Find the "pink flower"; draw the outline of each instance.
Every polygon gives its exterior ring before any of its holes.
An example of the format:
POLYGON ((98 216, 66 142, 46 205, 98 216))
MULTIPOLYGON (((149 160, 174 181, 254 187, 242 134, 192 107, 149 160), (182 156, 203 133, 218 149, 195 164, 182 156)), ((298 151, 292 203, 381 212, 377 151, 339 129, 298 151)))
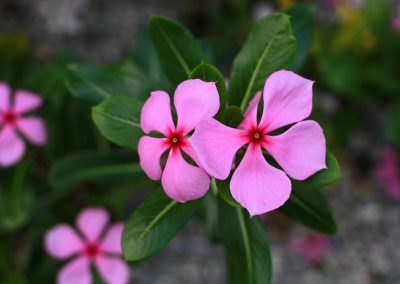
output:
POLYGON ((292 239, 289 244, 289 248, 303 256, 310 264, 316 264, 320 260, 323 255, 329 248, 330 244, 330 240, 324 235, 317 234, 307 235, 309 236, 297 237, 292 239))
POLYGON ((376 175, 384 182, 385 186, 385 192, 387 196, 395 200, 400 200, 400 159, 396 151, 392 148, 386 148, 383 152, 380 160, 375 169, 376 175))
POLYGON ((165 137, 161 138, 156 138, 148 136, 142 137, 139 142, 138 149, 141 167, 151 179, 157 180, 161 179, 164 190, 169 197, 180 202, 184 202, 200 198, 205 195, 209 187, 210 181, 209 177, 204 170, 187 162, 183 157, 181 151, 185 152, 198 166, 198 161, 190 144, 188 141, 187 136, 203 119, 212 117, 219 111, 219 97, 218 92, 214 83, 208 83, 197 79, 182 82, 177 88, 174 95, 174 103, 177 115, 177 126, 175 127, 171 114, 170 103, 170 99, 167 93, 163 91, 154 91, 144 105, 141 112, 140 124, 143 131, 147 134, 153 131, 161 132, 165 137), (160 160, 163 153, 169 149, 169 152, 163 172, 160 165, 160 160))
POLYGON ((124 225, 121 223, 113 223, 106 232, 105 229, 110 217, 107 211, 101 208, 88 208, 81 211, 78 216, 76 222, 79 232, 75 231, 72 227, 66 224, 61 224, 57 225, 47 232, 45 239, 45 247, 48 253, 56 259, 64 260, 72 257, 74 258, 59 271, 57 279, 57 283, 62 284, 88 284, 92 283, 92 277, 90 269, 90 264, 94 264, 105 282, 111 284, 121 284, 128 283, 130 276, 129 266, 120 257, 122 252, 121 247, 121 237, 124 225))
POLYGON ((257 113, 261 92, 257 93, 250 103, 248 108, 244 115, 244 119, 237 129, 226 126, 212 118, 199 124, 190 140, 200 163, 209 174, 209 175, 218 179, 225 179, 229 176, 236 153, 239 149, 248 144, 247 149, 242 160, 237 167, 230 182, 230 188, 233 198, 249 211, 252 216, 262 214, 280 207, 289 198, 291 191, 291 183, 287 175, 298 180, 304 180, 320 170, 326 168, 325 158, 326 150, 325 140, 322 129, 316 122, 311 120, 301 121, 310 115, 312 107, 312 81, 303 78, 289 71, 282 70, 274 73, 268 78, 265 84, 263 94, 264 105, 261 120, 257 123, 257 113), (264 157, 263 149, 275 159, 285 172, 270 165, 264 157), (293 123, 297 123, 280 135, 271 135, 271 132, 293 123))
POLYGON ((32 144, 40 146, 46 144, 47 140, 46 129, 45 124, 42 119, 34 116, 24 117, 25 114, 38 108, 42 103, 42 98, 28 91, 22 90, 16 91, 15 98, 13 103, 11 99, 11 91, 8 85, 4 83, 0 83, 0 167, 7 167, 16 164, 23 157, 25 150, 25 144, 21 137, 21 135, 26 137, 32 144))
POLYGON ((394 8, 394 12, 392 16, 391 23, 392 28, 396 31, 400 31, 400 3, 398 3, 394 8))

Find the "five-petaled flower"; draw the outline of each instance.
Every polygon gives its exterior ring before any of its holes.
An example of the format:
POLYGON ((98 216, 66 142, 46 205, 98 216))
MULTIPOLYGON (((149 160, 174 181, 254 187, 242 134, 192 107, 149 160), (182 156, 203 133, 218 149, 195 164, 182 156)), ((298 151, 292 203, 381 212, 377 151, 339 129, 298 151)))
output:
POLYGON ((263 114, 258 124, 257 113, 261 92, 256 93, 244 115, 244 119, 237 129, 226 126, 212 118, 201 122, 197 127, 190 140, 200 163, 210 176, 224 180, 230 175, 236 152, 245 145, 248 146, 243 158, 235 170, 230 183, 230 188, 233 198, 249 211, 251 215, 262 214, 275 209, 284 204, 290 196, 291 190, 291 182, 287 175, 297 180, 304 180, 320 170, 326 168, 326 142, 320 125, 313 120, 301 121, 310 115, 312 108, 312 81, 303 78, 290 71, 283 70, 273 73, 266 81, 263 92, 263 114), (284 171, 270 165, 264 157, 263 149, 274 158, 284 171), (295 124, 282 134, 272 136, 271 132, 292 124, 295 124))
POLYGON ((58 272, 57 283, 62 284, 88 284, 92 283, 92 277, 90 269, 90 264, 94 264, 105 282, 111 284, 123 284, 128 283, 130 276, 129 266, 120 257, 121 253, 121 238, 124 225, 121 223, 115 223, 110 226, 108 230, 105 230, 109 220, 109 216, 106 210, 99 208, 87 208, 79 213, 76 222, 79 232, 75 231, 72 227, 66 224, 60 224, 48 231, 45 237, 45 247, 47 251, 52 257, 62 260, 75 257, 58 272))
POLYGON ((177 125, 176 128, 171 113, 169 95, 163 91, 154 91, 144 105, 141 112, 140 124, 143 131, 147 134, 153 131, 161 132, 165 137, 159 138, 144 136, 140 139, 138 146, 141 167, 151 179, 157 180, 161 179, 164 190, 169 197, 180 202, 185 202, 203 197, 209 188, 210 179, 206 172, 201 168, 193 165, 186 161, 181 152, 182 151, 198 165, 198 160, 189 142, 187 137, 202 120, 211 118, 219 111, 219 97, 218 92, 214 83, 196 79, 182 82, 177 88, 174 94, 174 103, 177 115, 177 125), (169 152, 163 172, 160 165, 160 160, 163 153, 169 149, 169 152))
POLYGON ((42 104, 42 98, 39 96, 25 90, 17 90, 15 96, 13 103, 11 97, 11 91, 9 86, 4 83, 0 83, 0 167, 7 167, 16 164, 23 157, 25 150, 25 144, 20 135, 25 136, 32 144, 41 146, 47 143, 47 137, 45 124, 42 119, 34 116, 24 117, 25 113, 35 110, 42 104))

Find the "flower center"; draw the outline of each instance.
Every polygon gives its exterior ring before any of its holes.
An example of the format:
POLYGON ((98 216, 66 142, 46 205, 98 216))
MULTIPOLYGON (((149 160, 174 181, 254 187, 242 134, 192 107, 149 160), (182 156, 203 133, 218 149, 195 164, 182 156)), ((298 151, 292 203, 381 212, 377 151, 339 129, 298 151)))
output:
POLYGON ((258 143, 262 141, 264 137, 264 136, 263 132, 259 129, 255 129, 250 131, 249 132, 249 138, 251 142, 255 142, 258 143))
POLYGON ((176 133, 172 133, 168 138, 169 138, 169 142, 170 146, 171 147, 173 148, 182 146, 182 143, 183 145, 185 139, 182 134, 175 132, 176 133))
POLYGON ((15 112, 11 111, 8 111, 4 113, 3 114, 2 116, 4 124, 13 125, 17 124, 18 116, 15 112))
POLYGON ((89 259, 93 259, 97 257, 100 253, 100 249, 97 243, 87 243, 85 249, 85 254, 89 259))

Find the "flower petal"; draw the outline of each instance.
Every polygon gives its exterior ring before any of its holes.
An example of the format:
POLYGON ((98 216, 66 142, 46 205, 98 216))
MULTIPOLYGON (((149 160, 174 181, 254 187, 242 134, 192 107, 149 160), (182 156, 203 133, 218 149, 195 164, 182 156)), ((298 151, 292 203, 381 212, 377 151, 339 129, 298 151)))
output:
POLYGON ((263 115, 260 123, 260 127, 265 128, 267 133, 284 126, 303 120, 310 115, 312 108, 312 89, 313 81, 304 78, 290 71, 282 70, 271 74, 265 84, 263 93, 264 101, 263 115))
POLYGON ((210 179, 206 172, 201 168, 191 165, 185 161, 180 152, 180 150, 175 149, 170 151, 170 152, 162 177, 162 184, 165 192, 170 198, 180 202, 185 202, 203 197, 209 189, 210 179))
POLYGON ((183 134, 187 134, 195 128, 199 122, 206 118, 211 118, 219 111, 219 95, 216 86, 214 82, 207 82, 197 79, 193 79, 191 80, 187 80, 178 85, 174 95, 174 104, 177 112, 178 122, 177 129, 183 132, 183 134))
POLYGON ((20 118, 17 123, 17 126, 20 132, 32 143, 39 146, 44 145, 47 143, 47 135, 46 126, 44 122, 41 118, 35 117, 29 117, 25 118, 20 118))
POLYGON ((240 123, 239 128, 243 128, 249 130, 253 128, 256 128, 258 124, 257 121, 257 116, 259 103, 262 93, 261 91, 260 91, 256 93, 256 94, 250 102, 248 107, 244 114, 244 118, 242 122, 240 123))
POLYGON ((101 242, 101 249, 104 251, 109 253, 122 254, 121 243, 122 234, 124 227, 124 225, 121 221, 120 223, 116 223, 112 225, 101 242))
POLYGON ((3 83, 0 83, 0 112, 8 110, 10 106, 10 98, 11 92, 10 88, 7 84, 3 83))
POLYGON ((203 121, 197 126, 193 135, 189 140, 200 162, 200 165, 206 170, 209 175, 218 179, 226 179, 230 173, 236 152, 245 144, 249 142, 246 132, 226 126, 212 118, 203 121))
POLYGON ((130 276, 130 271, 129 267, 126 262, 119 258, 115 257, 99 256, 95 261, 96 266, 101 276, 105 281, 106 283, 111 284, 125 284, 129 282, 130 276))
POLYGON ((162 91, 153 91, 150 96, 145 103, 141 111, 140 124, 143 131, 147 134, 153 131, 158 131, 166 135, 172 130, 175 129, 174 124, 172 118, 170 106, 170 97, 166 92, 162 91))
POLYGON ((283 205, 289 198, 291 191, 291 182, 284 172, 269 165, 263 156, 260 145, 250 144, 243 159, 233 175, 230 185, 231 192, 234 199, 247 209, 252 216, 262 214, 273 210, 283 205))
POLYGON ((57 279, 58 284, 92 284, 92 279, 89 262, 85 257, 79 257, 71 261, 61 268, 58 274, 57 279))
POLYGON ((83 243, 76 231, 70 226, 65 224, 61 224, 54 227, 46 233, 45 240, 45 246, 46 250, 53 258, 60 259, 65 259, 79 253, 83 251, 83 243))
POLYGON ((41 106, 43 102, 43 98, 40 96, 31 92, 24 90, 17 90, 15 96, 14 106, 14 110, 18 113, 24 113, 32 111, 36 109, 41 106))
POLYGON ((290 177, 299 180, 304 180, 320 170, 326 168, 326 144, 323 132, 319 124, 314 121, 309 120, 297 123, 281 135, 273 136, 267 136, 267 142, 263 143, 263 147, 269 152, 290 177))
POLYGON ((142 168, 148 176, 150 178, 153 180, 160 180, 162 172, 160 164, 160 159, 162 155, 170 146, 166 143, 166 138, 155 138, 147 136, 143 136, 139 141, 138 146, 138 151, 140 159, 140 164, 142 168))
POLYGON ((108 222, 109 218, 109 214, 105 209, 101 208, 86 208, 80 212, 77 218, 76 222, 77 226, 86 238, 86 239, 90 241, 94 241, 98 240, 108 222))
POLYGON ((22 159, 25 151, 25 145, 21 138, 15 132, 14 128, 10 127, 4 127, 0 132, 0 167, 6 167, 11 166, 15 164, 22 159))

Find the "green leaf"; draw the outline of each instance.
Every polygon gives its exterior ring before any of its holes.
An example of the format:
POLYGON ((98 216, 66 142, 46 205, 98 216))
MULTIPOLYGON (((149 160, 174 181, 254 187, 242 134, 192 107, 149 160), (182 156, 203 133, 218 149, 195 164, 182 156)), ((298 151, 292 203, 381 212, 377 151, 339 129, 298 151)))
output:
POLYGON ((232 104, 240 106, 243 112, 250 100, 263 86, 267 77, 272 73, 281 69, 287 69, 291 67, 294 57, 296 44, 295 39, 292 33, 289 16, 281 13, 275 13, 263 18, 255 24, 242 48, 234 61, 229 83, 230 94, 229 99, 232 104))
POLYGON ((231 207, 219 198, 219 225, 220 231, 219 236, 223 244, 225 249, 228 268, 228 283, 233 284, 271 284, 272 268, 270 252, 268 242, 263 229, 258 218, 249 216, 243 209, 231 207))
POLYGON ((200 48, 196 40, 190 32, 183 26, 179 23, 168 18, 157 16, 153 16, 150 21, 150 33, 162 67, 167 75, 173 83, 177 84, 187 79, 190 75, 192 70, 199 64, 204 61, 204 57, 200 48))
POLYGON ((73 95, 81 99, 84 99, 95 104, 111 96, 125 96, 146 97, 154 87, 152 83, 134 63, 129 61, 124 61, 124 62, 112 65, 104 66, 98 66, 87 64, 69 64, 65 73, 65 81, 68 88, 73 95))
POLYGON ((184 226, 203 202, 199 200, 183 203, 179 203, 166 196, 162 189, 157 189, 150 197, 143 202, 132 214, 127 222, 123 233, 122 242, 123 253, 126 260, 131 261, 137 261, 148 257, 158 252, 168 244, 172 239, 184 226))
POLYGON ((293 187, 291 195, 289 199, 279 210, 289 217, 300 222, 306 226, 317 231, 327 234, 335 234, 337 231, 337 225, 333 216, 332 211, 328 202, 323 195, 316 189, 301 189, 293 187))
POLYGON ((341 176, 341 172, 340 167, 338 162, 332 153, 328 152, 326 157, 327 169, 322 170, 318 172, 309 178, 303 181, 292 181, 292 186, 301 189, 309 190, 312 189, 318 189, 327 185, 332 184, 338 180, 341 176))
POLYGON ((225 180, 218 180, 212 179, 211 185, 215 187, 222 198, 223 200, 233 207, 242 208, 242 207, 232 196, 230 190, 230 182, 231 178, 229 178, 225 180))
POLYGON ((234 128, 238 126, 240 122, 242 122, 244 117, 243 116, 242 112, 239 107, 235 106, 229 106, 223 113, 221 119, 222 122, 226 125, 234 128))
POLYGON ((87 151, 71 155, 59 161, 52 169, 50 177, 50 182, 53 187, 60 189, 68 189, 83 182, 92 181, 111 182, 135 180, 139 177, 146 177, 137 162, 134 162, 132 157, 126 152, 111 151, 107 152, 87 151))
POLYGON ((293 32, 296 39, 297 46, 296 47, 296 52, 293 69, 297 71, 301 69, 306 60, 311 46, 314 29, 314 22, 315 12, 312 6, 307 4, 299 4, 291 7, 283 11, 290 16, 290 20, 292 25, 293 32))
POLYGON ((387 139, 392 143, 400 147, 400 104, 396 104, 390 108, 386 116, 385 123, 385 134, 387 139))
MULTIPOLYGON (((215 82, 220 96, 220 106, 225 106, 227 99, 227 92, 226 88, 225 79, 221 72, 214 66, 210 64, 206 64, 204 62, 200 64, 191 72, 190 77, 192 79, 200 79, 207 82, 215 82)), ((224 107, 220 107, 220 112, 224 111, 224 107)))
POLYGON ((115 97, 110 97, 97 106, 92 108, 92 116, 95 124, 102 134, 109 140, 121 146, 128 147, 136 149, 138 141, 143 134, 143 133, 140 127, 140 113, 143 103, 136 97, 117 96, 115 97))

